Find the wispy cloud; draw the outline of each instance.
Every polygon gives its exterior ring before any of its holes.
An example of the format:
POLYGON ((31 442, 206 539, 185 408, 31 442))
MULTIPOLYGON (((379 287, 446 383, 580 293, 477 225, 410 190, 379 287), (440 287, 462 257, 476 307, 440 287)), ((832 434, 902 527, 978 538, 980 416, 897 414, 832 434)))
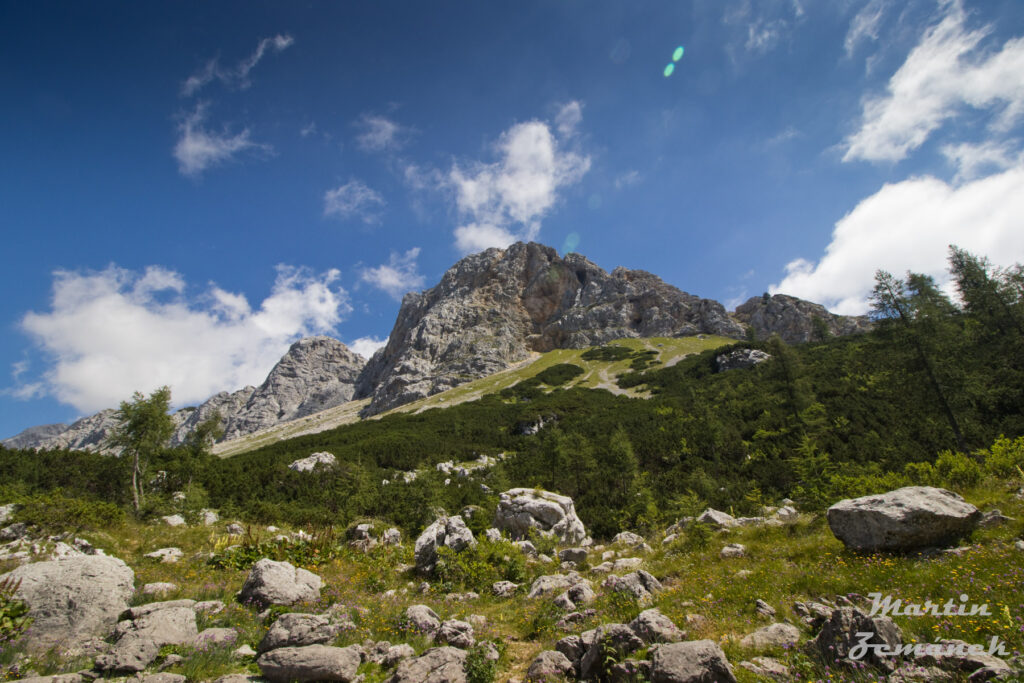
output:
POLYGON ((231 134, 225 130, 219 133, 210 130, 204 126, 207 110, 206 103, 199 103, 191 114, 187 115, 179 125, 179 137, 172 153, 178 162, 180 172, 187 176, 198 176, 209 167, 229 161, 241 152, 254 149, 269 151, 269 146, 253 142, 247 128, 236 134, 231 134))
POLYGON ((177 405, 204 400, 214 393, 261 382, 295 339, 312 334, 330 333, 351 309, 346 291, 337 285, 339 271, 331 270, 318 274, 302 268, 280 265, 271 292, 255 309, 242 294, 228 292, 212 284, 191 297, 182 275, 155 265, 140 273, 111 265, 103 271, 55 271, 50 311, 26 313, 19 326, 34 338, 50 363, 37 385, 25 385, 26 397, 46 393, 84 413, 114 406, 136 391, 148 392, 162 385, 170 385, 177 405))
POLYGON ((356 137, 357 146, 362 150, 368 152, 397 152, 407 144, 409 139, 415 132, 414 128, 403 126, 383 116, 365 114, 354 125, 362 132, 356 137))
POLYGON ((880 22, 888 7, 886 0, 870 0, 854 17, 847 32, 844 43, 844 47, 847 58, 852 58, 859 44, 867 40, 877 40, 880 22))
POLYGON ((805 14, 801 2, 791 2, 787 0, 760 0, 756 2, 744 1, 726 5, 723 15, 723 24, 730 28, 732 35, 724 47, 735 65, 741 57, 746 52, 760 57, 770 52, 786 40, 796 24, 805 14))
POLYGON ((376 223, 380 217, 380 211, 385 205, 384 199, 375 191, 358 179, 351 179, 349 182, 325 193, 324 198, 324 215, 328 217, 335 217, 345 220, 357 218, 368 224, 376 223))
POLYGON ((382 290, 396 300, 401 300, 405 293, 422 287, 425 281, 424 277, 417 272, 417 260, 421 248, 414 247, 402 254, 391 252, 389 262, 373 268, 364 269, 360 279, 382 290))
POLYGON ((381 339, 371 336, 359 338, 347 344, 348 348, 357 354, 368 360, 373 356, 376 351, 387 345, 387 339, 381 339))
POLYGON ((1024 164, 1024 154, 1021 150, 1020 140, 1013 139, 1004 141, 988 141, 976 144, 972 143, 949 144, 942 147, 941 152, 957 170, 956 180, 960 181, 974 179, 984 172, 999 171, 1024 164))
MULTIPOLYGON (((590 168, 591 158, 572 146, 566 135, 556 136, 547 122, 534 120, 514 125, 502 134, 493 148, 498 161, 454 164, 447 176, 448 185, 454 189, 457 209, 463 221, 455 230, 456 246, 463 254, 491 247, 504 247, 519 239, 534 239, 539 233, 542 219, 556 204, 559 190, 579 181, 590 168)), ((576 102, 561 107, 555 125, 570 135, 580 123, 582 107, 576 102)))
POLYGON ((979 49, 982 41, 991 31, 991 26, 970 31, 966 26, 966 14, 959 0, 945 0, 941 20, 929 28, 903 64, 890 80, 885 94, 868 97, 863 103, 862 121, 857 131, 847 138, 843 160, 899 161, 918 148, 946 122, 957 117, 968 108, 992 114, 991 131, 1006 131, 1024 112, 1024 38, 1015 38, 1006 42, 999 51, 984 53, 979 49))
POLYGON ((182 85, 181 92, 182 96, 193 96, 209 83, 216 80, 229 87, 244 89, 252 85, 249 77, 250 73, 266 54, 268 50, 276 53, 285 50, 294 43, 294 39, 289 35, 278 35, 261 40, 252 54, 242 60, 233 68, 220 66, 218 58, 213 58, 206 63, 204 67, 189 77, 182 85))

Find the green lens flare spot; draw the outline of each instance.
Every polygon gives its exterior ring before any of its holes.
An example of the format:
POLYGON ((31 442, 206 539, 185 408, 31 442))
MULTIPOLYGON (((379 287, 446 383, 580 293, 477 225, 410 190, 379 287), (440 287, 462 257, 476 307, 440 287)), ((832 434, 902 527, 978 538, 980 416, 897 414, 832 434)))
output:
POLYGON ((672 58, 674 62, 678 62, 682 57, 684 53, 684 47, 680 46, 675 49, 672 58))
POLYGON ((669 63, 664 70, 664 77, 668 77, 672 75, 675 69, 675 63, 669 63))

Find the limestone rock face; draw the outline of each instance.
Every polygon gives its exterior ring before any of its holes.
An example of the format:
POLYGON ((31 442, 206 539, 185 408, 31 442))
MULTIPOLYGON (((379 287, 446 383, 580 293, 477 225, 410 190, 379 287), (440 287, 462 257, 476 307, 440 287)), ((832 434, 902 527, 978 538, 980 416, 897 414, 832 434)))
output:
POLYGON ((882 494, 843 500, 830 507, 827 512, 828 523, 834 535, 850 548, 869 551, 888 550, 898 551, 946 544, 965 535, 976 527, 983 514, 955 493, 944 489, 916 486, 902 488, 882 494))
POLYGON ((172 440, 173 445, 184 443, 188 437, 196 428, 219 412, 222 419, 221 425, 233 416, 241 413, 253 395, 256 390, 254 386, 247 386, 234 392, 220 392, 208 399, 196 408, 184 408, 178 411, 174 415, 176 427, 172 440))
POLYGON ((116 410, 110 409, 80 419, 69 426, 59 425, 49 425, 44 428, 30 428, 13 437, 2 442, 6 448, 35 448, 85 450, 104 452, 104 443, 113 433, 118 424, 115 418, 116 410), (59 426, 65 427, 58 430, 59 426))
POLYGON ((586 531, 582 522, 575 513, 574 504, 571 498, 547 491, 524 488, 515 488, 501 494, 495 517, 494 526, 501 530, 508 531, 512 538, 522 539, 532 527, 542 533, 556 536, 562 543, 574 545, 581 543, 586 537, 586 531))
POLYGON ((26 639, 33 649, 44 651, 52 647, 69 646, 92 637, 106 637, 117 623, 118 616, 128 608, 128 601, 133 594, 134 572, 121 560, 113 557, 97 555, 84 555, 21 566, 0 578, 21 582, 14 596, 28 604, 33 621, 26 639))
POLYGON ((372 357, 358 383, 357 398, 373 397, 367 414, 373 414, 444 390, 503 369, 536 353, 559 348, 582 348, 625 337, 680 336, 707 333, 741 338, 745 332, 718 303, 682 292, 648 272, 618 268, 610 274, 576 253, 560 257, 554 249, 535 243, 517 243, 505 249, 491 249, 465 257, 446 272, 434 288, 405 296, 387 346, 372 357))
POLYGON ((749 326, 757 339, 766 339, 777 333, 788 345, 821 339, 822 331, 833 337, 867 332, 873 325, 867 316, 842 316, 831 313, 821 305, 787 295, 777 294, 770 297, 754 297, 738 307, 733 315, 735 319, 749 326))
POLYGON ((295 342, 270 373, 264 383, 256 389, 240 411, 227 417, 224 429, 226 440, 248 434, 263 428, 302 417, 352 400, 357 379, 365 363, 364 359, 351 351, 339 341, 325 336, 313 336, 295 342))

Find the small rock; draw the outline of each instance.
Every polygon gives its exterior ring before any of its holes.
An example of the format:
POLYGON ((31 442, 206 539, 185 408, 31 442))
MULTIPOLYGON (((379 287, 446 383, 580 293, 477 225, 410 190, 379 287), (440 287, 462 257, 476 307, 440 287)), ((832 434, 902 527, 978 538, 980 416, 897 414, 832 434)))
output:
POLYGON ((549 682, 552 678, 572 675, 573 663, 562 653, 558 651, 543 651, 532 662, 527 672, 526 681, 549 682))
POLYGON ((418 657, 406 659, 399 664, 389 683, 466 683, 465 663, 467 654, 465 650, 447 646, 433 648, 418 657))
POLYGON ((775 616, 776 610, 765 601, 761 599, 757 599, 755 603, 755 609, 757 613, 763 616, 770 617, 775 616))
POLYGON ((405 613, 405 617, 413 631, 427 635, 432 637, 441 627, 441 622, 438 616, 430 607, 421 604, 410 606, 405 613))
POLYGON ((515 594, 520 585, 509 581, 497 581, 492 586, 492 592, 499 597, 510 597, 515 594))
POLYGON ((446 644, 463 649, 470 649, 475 643, 474 633, 472 625, 467 622, 458 620, 445 620, 441 625, 435 636, 435 640, 440 644, 446 644))
POLYGON ((183 555, 182 549, 175 547, 166 547, 143 555, 147 558, 154 559, 164 563, 177 563, 183 555))
POLYGON ((183 516, 179 514, 170 515, 161 517, 162 521, 169 526, 175 527, 184 526, 186 522, 183 516))
POLYGON ((735 518, 727 513, 716 510, 712 508, 708 508, 696 518, 696 521, 716 529, 721 529, 732 528, 738 525, 735 518))
POLYGON ((227 525, 226 532, 231 535, 241 535, 245 534, 245 529, 239 522, 234 522, 227 525))
POLYGON ((773 623, 743 637, 740 642, 741 646, 747 649, 762 650, 774 648, 784 648, 796 644, 800 639, 800 630, 791 625, 783 623, 773 623))
POLYGON ((178 590, 178 585, 170 582, 152 582, 144 585, 141 590, 141 593, 145 595, 157 595, 170 593, 178 590))
POLYGON ((248 657, 255 657, 257 653, 250 645, 245 644, 240 647, 236 649, 231 653, 234 658, 240 659, 248 657))
POLYGON ((738 544, 729 544, 722 548, 720 552, 720 557, 724 559, 733 558, 741 558, 745 557, 745 546, 738 544))
POLYGON ((652 657, 651 678, 652 683, 698 683, 715 681, 713 683, 736 683, 736 679, 724 653, 718 645, 709 639, 659 645, 653 649, 652 657))
POLYGON ((687 635, 681 630, 667 617, 655 608, 642 611, 629 625, 636 635, 647 644, 679 642, 687 635))
POLYGON ((260 656, 256 662, 264 678, 273 681, 340 681, 349 683, 354 680, 361 661, 359 650, 352 646, 344 648, 332 647, 318 644, 301 647, 291 647, 275 649, 260 656))
POLYGON ((783 664, 775 659, 767 657, 755 657, 748 661, 743 661, 738 665, 761 677, 772 678, 779 680, 790 680, 790 670, 783 664))

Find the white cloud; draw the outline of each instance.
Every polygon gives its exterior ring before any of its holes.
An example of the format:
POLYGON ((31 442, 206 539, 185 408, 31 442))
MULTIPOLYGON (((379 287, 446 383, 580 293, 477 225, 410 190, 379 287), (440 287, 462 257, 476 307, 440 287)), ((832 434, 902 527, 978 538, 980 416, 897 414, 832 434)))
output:
POLYGON ((194 112, 186 117, 179 126, 179 138, 174 148, 173 153, 178 162, 180 173, 189 176, 197 176, 210 167, 232 159, 238 153, 252 149, 270 150, 268 146, 251 141, 249 129, 245 129, 234 135, 224 132, 220 133, 212 132, 203 126, 206 115, 206 104, 199 103, 194 112))
POLYGON ((957 180, 968 180, 977 177, 982 169, 1001 171, 1022 163, 1024 155, 1020 150, 1020 140, 1012 140, 1005 142, 987 141, 979 144, 965 143, 944 145, 940 151, 957 170, 957 180))
POLYGON ((921 40, 890 80, 885 94, 864 99, 861 128, 846 139, 844 160, 899 161, 923 144, 931 134, 968 107, 978 110, 988 110, 996 116, 992 123, 993 131, 1007 130, 1024 110, 1024 38, 1009 39, 998 52, 984 53, 978 48, 992 27, 970 30, 965 27, 966 15, 959 0, 945 0, 942 19, 927 30, 921 40))
POLYGON ((239 62, 235 68, 224 68, 220 66, 216 58, 207 62, 203 68, 188 78, 183 84, 181 90, 183 96, 192 96, 212 81, 217 80, 230 87, 236 87, 244 89, 250 86, 249 74, 252 70, 262 59, 268 50, 275 52, 281 52, 293 44, 295 40, 289 35, 279 35, 262 39, 253 53, 239 62))
POLYGON ((800 258, 786 265, 786 277, 769 291, 789 294, 821 303, 840 314, 861 314, 869 309, 868 298, 877 268, 900 274, 909 270, 932 275, 940 283, 949 283, 946 268, 948 245, 955 244, 976 254, 989 257, 996 265, 1006 266, 1024 260, 1024 167, 1019 165, 1003 172, 957 186, 929 176, 910 179, 888 185, 862 201, 836 225, 824 255, 816 264, 800 258))
POLYGON ((355 125, 363 131, 355 138, 359 148, 367 152, 392 152, 400 150, 407 143, 408 139, 415 131, 411 128, 403 126, 382 116, 364 115, 355 125))
POLYGON ((622 174, 615 178, 614 183, 615 188, 619 190, 636 185, 642 181, 642 177, 639 171, 635 170, 631 170, 622 174))
POLYGON ((45 392, 85 413, 118 405, 135 391, 148 392, 167 384, 177 405, 202 401, 218 391, 236 389, 247 384, 259 384, 296 338, 331 331, 351 309, 346 291, 336 285, 338 270, 317 274, 304 269, 280 266, 270 295, 253 310, 243 295, 229 293, 212 285, 202 295, 187 298, 184 279, 178 273, 154 266, 140 273, 112 266, 100 272, 57 271, 55 275, 50 312, 28 312, 19 325, 34 338, 53 363, 41 379, 45 392))
POLYGON ((375 352, 387 345, 387 339, 382 340, 372 336, 368 336, 359 338, 347 344, 350 350, 368 360, 372 357, 375 352))
POLYGON ((560 108, 556 116, 555 121, 556 127, 559 133, 563 138, 567 138, 573 135, 578 127, 582 120, 582 104, 578 101, 571 101, 560 108))
POLYGON ((383 264, 375 268, 364 269, 361 275, 362 281, 369 283, 385 292, 394 299, 401 300, 404 294, 412 290, 421 288, 425 281, 423 276, 418 273, 416 260, 420 252, 419 247, 414 247, 402 254, 391 252, 388 264, 383 264))
POLYGON ((887 9, 886 0, 871 0, 856 14, 852 20, 845 39, 844 46, 847 58, 851 59, 858 45, 865 40, 877 40, 879 25, 882 17, 887 9))
POLYGON ((355 217, 368 224, 376 223, 379 219, 378 209, 385 205, 384 199, 375 191, 362 182, 356 179, 352 179, 347 183, 325 193, 324 198, 324 216, 335 216, 345 220, 355 217))
MULTIPOLYGON (((537 119, 515 125, 503 133, 494 147, 498 161, 491 163, 475 162, 465 167, 455 164, 448 174, 447 182, 454 189, 457 208, 464 221, 455 231, 456 247, 464 253, 495 246, 503 247, 518 239, 533 239, 539 232, 542 219, 555 206, 559 190, 580 180, 590 167, 590 158, 569 146, 564 138, 557 139, 548 124, 537 119)), ((577 107, 571 104, 561 109, 562 128, 571 131, 579 124, 577 107)))
POLYGON ((764 54, 772 50, 781 39, 783 34, 788 28, 788 24, 781 20, 768 20, 760 19, 748 25, 748 34, 745 47, 748 51, 764 54))

